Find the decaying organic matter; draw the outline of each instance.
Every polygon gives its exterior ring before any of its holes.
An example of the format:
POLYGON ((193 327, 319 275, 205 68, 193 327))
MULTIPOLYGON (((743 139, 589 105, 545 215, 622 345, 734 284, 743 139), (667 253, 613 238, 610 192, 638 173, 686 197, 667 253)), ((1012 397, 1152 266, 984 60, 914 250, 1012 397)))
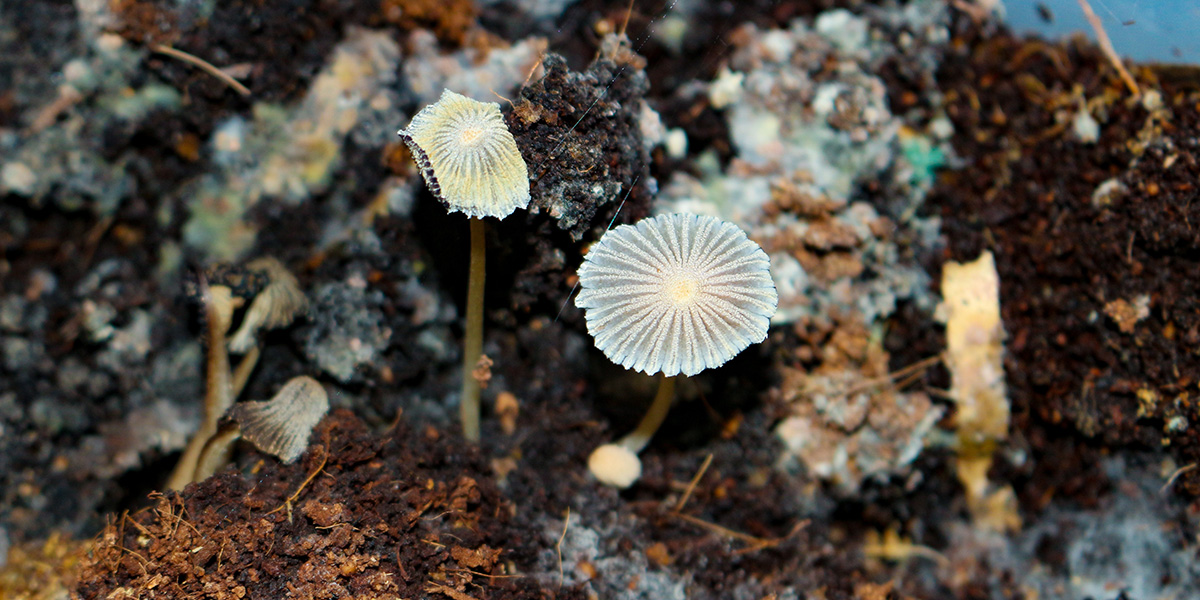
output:
MULTIPOLYGON (((284 597, 314 599, 334 597, 387 598, 487 593, 488 597, 535 597, 550 587, 520 573, 537 538, 513 525, 512 506, 489 478, 476 479, 466 473, 487 473, 482 455, 465 450, 458 439, 433 430, 419 431, 401 423, 386 436, 377 437, 347 411, 334 412, 313 434, 314 447, 297 464, 266 468, 254 482, 236 473, 223 473, 177 494, 155 497, 152 507, 114 520, 103 530, 81 573, 77 590, 81 597, 138 598, 178 598, 201 593, 218 597, 284 597)), ((561 589, 559 598, 583 598, 578 590, 561 589)))
POLYGON ((1081 39, 1058 42, 1010 35, 979 0, 687 0, 303 0, 0 2, 0 597, 330 597, 540 600, 554 599, 1125 599, 1198 597, 1200 316, 1197 252, 1200 104, 1195 67, 1127 65, 1137 97, 1101 50, 1081 39), (577 267, 609 228, 672 211, 711 215, 736 223, 768 252, 781 306, 764 339, 716 369, 676 382, 677 405, 639 458, 637 485, 618 492, 584 471, 593 449, 635 427, 657 382, 613 364, 589 343, 585 314, 571 303, 577 267), (313 376, 333 407, 296 463, 286 464, 247 445, 211 477, 175 492, 153 493, 203 420, 207 322, 188 283, 216 260, 270 255, 287 267, 310 302, 306 317, 286 328, 236 327, 269 280, 253 273, 224 283, 244 302, 227 334, 257 359, 240 398, 266 399, 296 377, 313 376), (427 191, 396 131, 446 88, 498 105, 529 168, 531 209, 492 226, 486 333, 480 337, 489 392, 477 447, 464 443, 453 424, 461 372, 467 235, 427 191), (938 322, 939 279, 987 252, 994 258, 996 291, 983 327, 962 339, 938 322))

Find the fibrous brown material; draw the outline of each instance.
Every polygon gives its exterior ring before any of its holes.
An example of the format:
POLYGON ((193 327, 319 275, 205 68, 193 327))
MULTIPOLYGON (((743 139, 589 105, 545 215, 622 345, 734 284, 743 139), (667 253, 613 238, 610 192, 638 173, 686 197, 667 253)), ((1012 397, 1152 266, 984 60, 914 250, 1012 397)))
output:
POLYGON ((406 29, 425 27, 434 30, 440 39, 457 44, 463 43, 468 33, 475 28, 478 9, 473 0, 383 0, 380 4, 380 12, 385 20, 406 29))
MULTIPOLYGON (((460 439, 443 436, 436 431, 412 432, 402 423, 386 437, 375 437, 348 411, 337 411, 323 421, 314 436, 314 447, 297 464, 275 466, 272 460, 251 479, 229 472, 205 480, 182 493, 159 496, 155 507, 113 521, 106 527, 82 569, 73 597, 80 598, 362 598, 423 598, 429 589, 454 598, 457 592, 479 598, 542 599, 548 594, 534 577, 511 577, 507 570, 515 544, 528 544, 530 536, 512 525, 514 511, 490 478, 476 479, 464 474, 484 472, 488 466, 477 454, 464 453, 460 439)), ((579 589, 555 590, 556 598, 580 598, 579 589)))

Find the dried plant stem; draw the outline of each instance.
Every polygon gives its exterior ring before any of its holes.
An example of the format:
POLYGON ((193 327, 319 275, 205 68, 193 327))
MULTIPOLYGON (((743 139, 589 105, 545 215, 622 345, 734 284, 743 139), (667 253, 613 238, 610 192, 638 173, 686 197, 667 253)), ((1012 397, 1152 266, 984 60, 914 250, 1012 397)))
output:
POLYGON ((636 454, 646 446, 664 420, 670 409, 674 397, 675 381, 678 376, 664 377, 660 379, 659 387, 651 406, 639 423, 636 429, 619 440, 615 444, 622 446, 636 454))
POLYGON ((249 96, 251 91, 231 76, 212 64, 196 56, 172 47, 159 44, 151 44, 150 49, 155 52, 166 55, 191 64, 217 78, 243 96, 249 96))
POLYGON ((460 403, 460 415, 464 436, 468 441, 477 442, 480 438, 480 382, 472 375, 482 354, 483 331, 483 309, 485 274, 485 227, 481 218, 469 217, 471 245, 463 361, 462 388, 460 403))
POLYGON ((683 495, 679 500, 673 510, 673 512, 680 513, 688 501, 693 492, 711 464, 713 460, 713 454, 709 453, 706 457, 701 466, 688 485, 683 495))
POLYGON ((1140 90, 1135 80, 1125 67, 1120 57, 1113 46, 1104 28, 1101 20, 1093 10, 1088 0, 1077 0, 1085 17, 1096 34, 1098 43, 1104 53, 1118 73, 1124 83, 1135 97, 1140 96, 1140 90))

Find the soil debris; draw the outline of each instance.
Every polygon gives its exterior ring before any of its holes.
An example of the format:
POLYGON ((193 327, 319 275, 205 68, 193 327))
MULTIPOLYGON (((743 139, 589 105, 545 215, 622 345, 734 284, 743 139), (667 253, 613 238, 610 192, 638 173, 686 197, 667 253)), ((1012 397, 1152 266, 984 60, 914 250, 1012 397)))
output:
MULTIPOLYGON (((356 597, 371 598, 413 597, 433 590, 451 597, 544 598, 547 592, 536 578, 521 574, 525 566, 509 559, 534 540, 514 524, 513 507, 489 478, 477 479, 465 473, 488 471, 479 453, 463 448, 459 439, 430 430, 419 432, 402 422, 385 437, 374 436, 348 411, 335 411, 313 434, 313 447, 294 465, 266 463, 251 481, 235 471, 224 471, 177 494, 156 495, 153 507, 112 519, 99 537, 80 574, 77 592, 81 597, 136 598, 175 598, 198 594, 227 598, 281 596, 300 598, 356 597)), ((570 588, 554 591, 556 598, 583 598, 570 588)), ((251 459, 244 468, 259 469, 251 459)))

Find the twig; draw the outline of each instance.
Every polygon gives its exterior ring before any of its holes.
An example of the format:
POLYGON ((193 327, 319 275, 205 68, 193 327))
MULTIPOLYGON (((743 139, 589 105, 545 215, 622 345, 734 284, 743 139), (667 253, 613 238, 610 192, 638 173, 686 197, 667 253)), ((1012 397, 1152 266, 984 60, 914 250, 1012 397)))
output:
POLYGON ((452 572, 461 572, 491 579, 513 579, 522 578, 526 576, 520 574, 510 575, 494 575, 480 572, 469 569, 457 568, 449 568, 445 571, 452 572))
POLYGON ((293 502, 302 492, 305 488, 323 469, 328 459, 329 453, 328 449, 324 447, 323 456, 319 466, 310 474, 293 494, 287 498, 283 504, 266 514, 270 515, 287 507, 290 521, 291 507, 293 502))
POLYGON ((688 522, 723 536, 731 538, 747 543, 747 547, 740 550, 736 554, 753 552, 777 546, 787 540, 807 526, 810 521, 806 519, 796 523, 786 536, 775 538, 761 538, 730 529, 687 514, 676 513, 675 516, 688 522))
POLYGON ((897 379, 910 374, 921 372, 942 360, 942 355, 938 354, 921 360, 901 368, 895 371, 879 377, 866 379, 847 388, 838 392, 843 396, 848 396, 873 387, 877 385, 881 385, 893 382, 897 379))
POLYGON ((129 517, 129 513, 127 511, 122 514, 122 518, 135 526, 144 535, 149 538, 155 538, 155 536, 145 527, 129 517))
POLYGON ((631 20, 633 10, 635 2, 635 0, 630 0, 627 9, 624 21, 619 32, 620 35, 625 35, 627 31, 627 28, 631 20))
POLYGON ((489 87, 489 91, 495 96, 500 99, 508 103, 510 106, 515 108, 515 105, 512 100, 496 92, 493 88, 489 87))
POLYGON ((157 53, 164 54, 191 64, 216 77, 243 96, 251 96, 251 91, 245 86, 231 76, 212 64, 200 58, 169 46, 158 44, 151 44, 148 48, 157 53))
POLYGON ((745 542, 752 545, 764 543, 764 539, 730 529, 724 527, 687 514, 680 513, 675 516, 688 522, 718 534, 745 542))
POLYGON ((1166 482, 1160 490, 1160 493, 1165 493, 1179 477, 1186 473, 1195 469, 1200 465, 1200 463, 1192 463, 1177 469, 1171 474, 1166 482))
MULTIPOLYGON (((538 61, 532 66, 527 75, 521 86, 522 89, 527 85, 534 75, 539 67, 543 65, 544 59, 544 52, 539 55, 538 61)), ((518 95, 520 89, 518 87, 518 95)))
POLYGON ((1125 67, 1120 57, 1115 50, 1108 35, 1103 26, 1101 20, 1094 12, 1088 0, 1078 0, 1079 5, 1097 37, 1098 42, 1102 50, 1134 97, 1140 96, 1140 88, 1132 76, 1125 67))
POLYGON ((698 471, 694 476, 686 489, 684 494, 677 503, 674 509, 675 514, 681 512, 701 479, 704 475, 711 464, 713 459, 713 454, 709 452, 698 471))
POLYGON ((561 535, 556 544, 556 549, 560 579, 559 587, 562 587, 564 580, 564 575, 562 563, 562 553, 561 548, 569 527, 570 517, 570 507, 567 507, 566 514, 564 521, 564 527, 561 535))
POLYGON ((405 582, 409 582, 409 577, 406 570, 403 565, 400 553, 400 549, 397 544, 395 551, 397 566, 400 575, 405 582))
POLYGON ((144 575, 148 575, 148 570, 145 566, 149 564, 149 561, 137 552, 122 545, 117 547, 118 551, 123 551, 137 558, 139 562, 139 566, 142 570, 144 575))
POLYGON ((800 531, 807 527, 811 520, 806 519, 797 522, 787 534, 778 538, 765 539, 763 544, 752 546, 739 550, 734 553, 735 556, 749 553, 777 546, 787 540, 791 538, 800 531))

